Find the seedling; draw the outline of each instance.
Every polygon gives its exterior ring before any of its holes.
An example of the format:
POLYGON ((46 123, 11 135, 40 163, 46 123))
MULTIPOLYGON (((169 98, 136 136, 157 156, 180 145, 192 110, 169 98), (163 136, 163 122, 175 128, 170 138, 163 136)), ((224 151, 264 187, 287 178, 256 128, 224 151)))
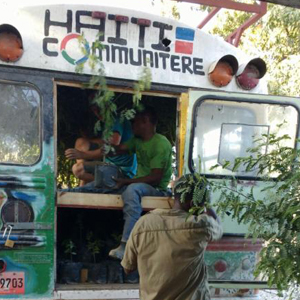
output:
POLYGON ((76 255, 75 248, 76 250, 76 247, 72 240, 70 239, 63 241, 62 245, 63 245, 65 250, 64 251, 65 254, 70 256, 70 260, 72 263, 73 259, 73 255, 76 255))
POLYGON ((101 241, 98 239, 94 238, 94 236, 92 232, 89 232, 87 236, 87 244, 88 250, 92 253, 93 257, 93 260, 95 264, 96 262, 96 254, 99 254, 101 249, 103 245, 101 241))

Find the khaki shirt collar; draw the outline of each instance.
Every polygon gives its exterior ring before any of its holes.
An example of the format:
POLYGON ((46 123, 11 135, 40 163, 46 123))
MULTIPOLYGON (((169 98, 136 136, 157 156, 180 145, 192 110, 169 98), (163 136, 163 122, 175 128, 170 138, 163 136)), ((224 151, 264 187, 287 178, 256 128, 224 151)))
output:
POLYGON ((186 216, 187 214, 187 212, 183 210, 179 209, 156 209, 152 211, 150 211, 150 213, 155 214, 170 216, 186 216))

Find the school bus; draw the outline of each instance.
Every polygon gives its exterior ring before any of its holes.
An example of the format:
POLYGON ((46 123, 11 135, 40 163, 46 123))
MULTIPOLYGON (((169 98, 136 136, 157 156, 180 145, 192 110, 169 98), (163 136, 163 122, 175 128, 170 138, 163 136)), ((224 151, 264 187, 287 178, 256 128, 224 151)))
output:
MULTIPOLYGON (((3 6, 0 13, 0 210, 1 214, 0 273, 0 298, 45 299, 139 299, 138 285, 125 283, 120 274, 118 282, 112 278, 111 264, 117 269, 115 262, 105 261, 105 274, 110 278, 96 283, 60 281, 59 274, 61 252, 72 256, 78 261, 80 249, 74 250, 70 241, 83 241, 82 235, 87 235, 86 225, 96 235, 105 232, 114 236, 120 227, 113 229, 114 220, 121 219, 123 202, 120 195, 60 192, 58 186, 60 147, 72 144, 78 131, 75 127, 87 102, 87 95, 83 85, 89 81, 94 71, 86 64, 81 74, 76 71, 76 66, 88 60, 88 54, 94 41, 98 38, 105 48, 97 53, 105 68, 106 80, 109 87, 117 96, 120 103, 128 101, 133 92, 133 83, 137 80, 143 67, 148 67, 152 74, 152 89, 143 93, 143 99, 152 103, 162 115, 160 121, 168 114, 169 126, 164 132, 174 132, 174 146, 176 150, 176 164, 175 169, 177 176, 198 170, 201 163, 201 172, 211 181, 229 180, 235 176, 239 185, 259 192, 264 183, 252 172, 239 169, 234 172, 227 168, 210 169, 215 165, 247 154, 245 150, 253 145, 253 136, 271 132, 283 120, 287 121, 280 131, 291 136, 290 145, 294 146, 298 136, 299 101, 286 97, 268 96, 265 78, 266 66, 263 60, 258 57, 251 58, 221 39, 173 20, 136 11, 101 6, 83 5, 57 5, 25 6, 13 9, 3 6), (84 33, 86 54, 80 50, 78 39, 84 33), (69 241, 69 249, 62 249, 63 238, 69 241)), ((248 226, 237 224, 228 213, 222 220, 224 235, 220 241, 209 244, 206 257, 212 296, 221 299, 234 299, 239 296, 251 299, 257 297, 257 289, 263 286, 262 282, 252 274, 262 245, 244 238, 248 226)), ((141 202, 145 211, 156 208, 169 208, 171 199, 159 197, 144 197, 141 202)), ((213 193, 211 201, 217 201, 219 194, 213 193)))

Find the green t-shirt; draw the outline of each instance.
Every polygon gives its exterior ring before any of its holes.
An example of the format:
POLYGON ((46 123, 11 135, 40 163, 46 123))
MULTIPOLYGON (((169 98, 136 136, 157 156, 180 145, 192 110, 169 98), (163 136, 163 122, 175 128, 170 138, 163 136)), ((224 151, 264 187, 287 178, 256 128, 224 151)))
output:
POLYGON ((137 173, 135 177, 136 178, 147 176, 150 174, 152 169, 163 169, 163 176, 157 188, 161 190, 166 190, 171 177, 172 172, 172 168, 171 164, 172 160, 172 147, 170 143, 166 137, 160 134, 156 133, 150 140, 144 141, 138 138, 134 137, 129 140, 125 143, 127 146, 130 153, 136 153, 137 159, 137 173))

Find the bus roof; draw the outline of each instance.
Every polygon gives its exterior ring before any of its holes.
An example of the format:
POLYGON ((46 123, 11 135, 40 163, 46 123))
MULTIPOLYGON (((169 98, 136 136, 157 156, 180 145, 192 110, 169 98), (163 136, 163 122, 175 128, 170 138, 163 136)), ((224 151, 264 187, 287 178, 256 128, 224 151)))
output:
MULTIPOLYGON (((194 88, 221 89, 214 86, 209 79, 208 73, 211 65, 225 55, 233 55, 241 66, 250 59, 239 50, 218 37, 211 35, 176 21, 158 16, 132 10, 120 9, 115 7, 88 5, 66 5, 48 5, 21 7, 14 10, 2 9, 0 31, 8 24, 17 29, 22 40, 24 52, 21 58, 14 63, 0 61, 1 64, 71 73, 76 72, 76 66, 86 61, 91 50, 92 43, 99 40, 103 46, 103 50, 97 50, 95 54, 101 57, 105 71, 107 77, 131 80, 138 80, 143 67, 147 66, 151 69, 152 77, 152 82, 170 85, 184 86, 194 88), (78 38, 83 34, 85 39, 84 48, 85 53, 80 50, 78 38)), ((243 91, 233 79, 223 90, 232 91, 243 91)), ((263 81, 250 92, 265 93, 266 89, 263 81)), ((89 74, 95 73, 86 63, 82 73, 89 74)))

